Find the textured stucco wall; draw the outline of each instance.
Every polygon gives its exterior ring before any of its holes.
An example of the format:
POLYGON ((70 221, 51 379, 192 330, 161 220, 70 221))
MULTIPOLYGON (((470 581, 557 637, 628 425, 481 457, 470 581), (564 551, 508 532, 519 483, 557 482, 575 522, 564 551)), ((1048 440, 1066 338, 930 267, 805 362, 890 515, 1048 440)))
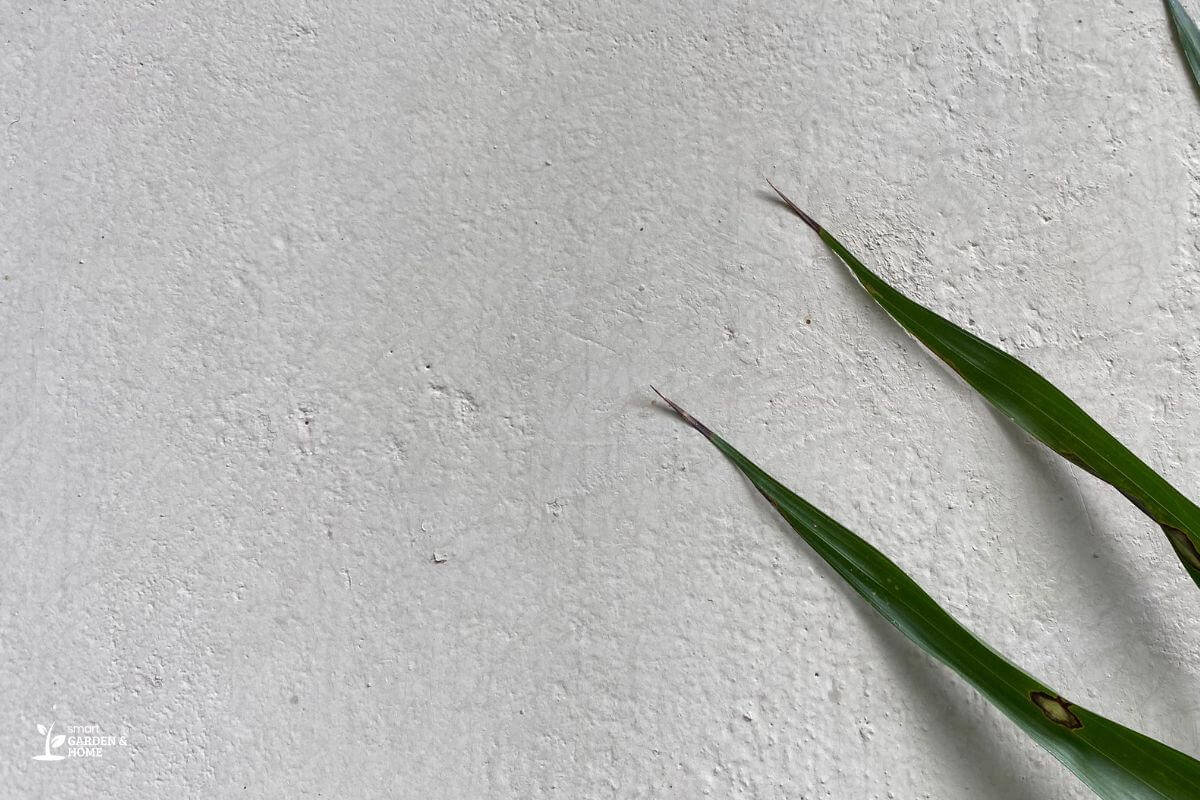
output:
POLYGON ((649 402, 653 381, 803 493, 884 548, 973 629, 1068 696, 1193 753, 1200 752, 1200 644, 1194 591, 1158 533, 1120 496, 1045 453, 990 410, 874 309, 817 240, 762 193, 769 174, 904 289, 1039 367, 1192 496, 1200 495, 1200 144, 1200 108, 1159 3, 995 0, 694 3, 96 2, 33 0, 0 12, 0 791, 5 797, 716 798, 1085 798, 1087 790, 963 684, 884 625, 787 532, 702 440, 649 402), (35 762, 47 723, 128 736, 101 757, 35 762))

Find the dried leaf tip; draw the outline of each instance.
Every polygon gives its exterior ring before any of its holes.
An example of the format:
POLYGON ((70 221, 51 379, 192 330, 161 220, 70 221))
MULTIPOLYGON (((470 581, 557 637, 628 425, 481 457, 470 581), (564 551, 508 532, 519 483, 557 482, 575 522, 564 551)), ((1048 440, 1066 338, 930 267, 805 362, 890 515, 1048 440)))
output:
POLYGON ((656 387, 651 386, 652 390, 685 422, 711 440, 714 435, 711 430, 697 420, 673 401, 668 398, 659 391, 656 387))
POLYGON ((778 195, 785 205, 813 230, 819 234, 822 230, 820 225, 810 216, 806 212, 801 209, 768 178, 764 178, 767 182, 778 195))

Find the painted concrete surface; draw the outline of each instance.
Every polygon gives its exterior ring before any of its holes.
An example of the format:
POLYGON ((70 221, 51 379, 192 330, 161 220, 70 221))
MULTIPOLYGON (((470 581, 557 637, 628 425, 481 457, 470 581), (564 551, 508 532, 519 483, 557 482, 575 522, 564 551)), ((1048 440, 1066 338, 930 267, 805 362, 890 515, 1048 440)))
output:
POLYGON ((6 797, 713 798, 1086 798, 1086 789, 951 674, 884 625, 805 549, 701 439, 650 402, 653 382, 808 497, 885 549, 972 629, 1067 696, 1190 752, 1200 754, 1200 645, 1194 591, 1160 535, 1114 492, 1046 453, 983 404, 877 311, 814 237, 763 193, 769 175, 906 291, 1037 366, 1189 494, 1200 495, 1200 138, 1200 106, 1158 3, 972 2, 516 3, 50 2, 5 3, 0 18, 0 533, 0 791, 6 797))

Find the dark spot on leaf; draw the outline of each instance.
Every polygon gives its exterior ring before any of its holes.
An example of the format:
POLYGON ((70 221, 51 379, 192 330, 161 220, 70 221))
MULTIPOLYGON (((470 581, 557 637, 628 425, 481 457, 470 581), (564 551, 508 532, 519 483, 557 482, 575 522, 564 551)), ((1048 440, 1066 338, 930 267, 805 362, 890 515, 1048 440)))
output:
POLYGON ((1118 487, 1121 494, 1141 511, 1157 521, 1156 517, 1148 508, 1144 502, 1134 495, 1122 488, 1118 487))
MULTIPOLYGON (((1058 451, 1061 456, 1076 466, 1086 471, 1094 474, 1094 470, 1085 463, 1077 454, 1070 450, 1063 449, 1058 451)), ((1128 499, 1145 512, 1144 507, 1133 497, 1119 488, 1117 489, 1123 493, 1128 499)))
POLYGON ((1192 569, 1200 570, 1200 550, 1193 539, 1187 532, 1161 521, 1161 514, 1152 513, 1145 503, 1135 496, 1121 488, 1121 493, 1140 510, 1157 522, 1163 530, 1178 556, 1185 565, 1192 569))
POLYGON ((1190 537, 1183 531, 1177 528, 1163 524, 1162 528, 1179 556, 1188 566, 1200 570, 1200 552, 1190 537))
POLYGON ((1080 729, 1084 725, 1071 709, 1072 704, 1061 696, 1057 696, 1041 691, 1035 691, 1030 694, 1030 698, 1048 720, 1071 730, 1080 729))

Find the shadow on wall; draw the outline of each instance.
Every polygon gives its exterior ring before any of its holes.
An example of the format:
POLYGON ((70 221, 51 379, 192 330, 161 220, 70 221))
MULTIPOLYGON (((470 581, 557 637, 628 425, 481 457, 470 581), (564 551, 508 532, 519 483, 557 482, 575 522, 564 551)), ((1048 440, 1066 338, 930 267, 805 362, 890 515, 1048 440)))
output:
MULTIPOLYGON (((991 405, 983 403, 1010 444, 1014 456, 1045 491, 1025 498, 1030 503, 1044 501, 1038 517, 1052 519, 1061 511, 1055 508, 1058 497, 1069 498, 1073 509, 1072 524, 1057 526, 1046 534, 1064 539, 1074 559, 1069 571, 1072 575, 1089 577, 1075 582, 1085 594, 1089 608, 1115 610, 1102 620, 1106 636, 1112 640, 1111 652, 1146 657, 1147 674, 1155 674, 1156 696, 1165 700, 1154 715, 1160 719, 1166 716, 1185 729, 1195 710, 1194 699, 1200 691, 1196 674, 1183 670, 1186 659, 1165 657, 1172 652, 1169 621, 1161 604, 1148 602, 1146 595, 1137 589, 1143 584, 1131 571, 1126 560, 1113 552, 1102 522, 1099 527, 1089 509, 1073 467, 1032 438, 991 405), (1141 612, 1134 615, 1128 611, 1136 608, 1141 612)), ((1168 553, 1170 548, 1157 525, 1144 518, 1135 521, 1148 544, 1154 541, 1168 553)), ((1165 567, 1186 574, 1172 555, 1165 567)))
POLYGON ((747 480, 742 480, 761 516, 805 554, 822 578, 834 585, 843 596, 865 630, 870 632, 885 652, 884 666, 894 677, 898 686, 914 700, 912 706, 921 716, 920 737, 927 737, 928 748, 939 751, 933 762, 941 765, 970 796, 982 800, 1008 800, 1028 796, 1031 765, 1025 752, 1015 747, 998 744, 994 729, 981 725, 977 713, 965 699, 974 694, 979 701, 974 708, 985 708, 1008 724, 1007 718, 987 704, 970 685, 958 677, 947 667, 929 656, 880 616, 825 561, 815 554, 747 480))
MULTIPOLYGON (((809 558, 822 578, 837 586, 866 629, 871 632, 886 651, 886 666, 903 690, 912 696, 922 716, 920 736, 932 734, 927 746, 938 751, 936 762, 955 775, 954 782, 981 800, 1011 800, 1025 795, 1031 777, 1029 761, 1024 752, 1014 747, 998 746, 993 731, 983 726, 965 698, 976 693, 973 687, 959 679, 945 680, 953 672, 926 654, 878 615, 824 560, 817 556, 743 475, 743 484, 750 496, 750 506, 767 525, 776 529, 809 558)), ((673 412, 655 402, 654 408, 676 419, 673 412)), ((814 713, 800 708, 796 714, 814 713)), ((847 738, 854 732, 846 730, 847 738)), ((986 705, 981 697, 979 706, 986 705)))

